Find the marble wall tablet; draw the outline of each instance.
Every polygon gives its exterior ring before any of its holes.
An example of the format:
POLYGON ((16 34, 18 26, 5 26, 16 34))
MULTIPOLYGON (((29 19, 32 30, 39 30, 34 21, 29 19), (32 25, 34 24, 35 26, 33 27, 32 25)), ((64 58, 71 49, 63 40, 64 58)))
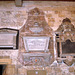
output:
POLYGON ((54 50, 53 43, 53 33, 54 33, 52 29, 47 23, 45 19, 45 15, 43 11, 41 9, 37 8, 34 8, 28 11, 28 18, 25 24, 20 30, 20 34, 19 41, 20 41, 19 48, 20 49, 19 52, 19 56, 18 58, 21 64, 25 66, 34 66, 32 65, 37 66, 49 66, 54 60, 54 53, 53 48, 54 50), (41 55, 40 57, 41 53, 43 53, 42 56, 41 55), (24 52, 24 56, 23 54, 24 52), (37 56, 34 56, 35 55, 37 56))
POLYGON ((48 48, 50 37, 23 37, 24 43, 25 48, 27 52, 32 51, 42 51, 46 52, 49 51, 48 48))
POLYGON ((0 33, 0 47, 13 47, 13 36, 16 36, 16 34, 3 33, 0 33))
POLYGON ((18 34, 18 31, 7 29, 1 29, 0 32, 0 49, 17 49, 18 48, 17 46, 18 42, 17 44, 18 40, 18 36, 17 38, 18 34))

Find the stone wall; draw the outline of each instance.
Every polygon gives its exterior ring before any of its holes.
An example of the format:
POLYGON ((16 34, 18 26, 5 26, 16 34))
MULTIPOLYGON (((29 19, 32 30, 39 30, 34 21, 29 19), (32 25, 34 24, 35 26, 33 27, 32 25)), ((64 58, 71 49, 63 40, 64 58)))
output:
POLYGON ((7 27, 11 28, 12 27, 13 28, 20 29, 25 23, 27 19, 27 12, 32 9, 36 7, 39 8, 44 11, 46 20, 49 25, 54 29, 52 30, 56 30, 61 23, 63 19, 67 17, 68 18, 71 20, 74 25, 75 25, 75 17, 74 19, 75 15, 75 2, 64 2, 58 1, 60 2, 55 2, 49 1, 51 2, 45 1, 37 1, 39 2, 35 1, 31 1, 27 2, 29 1, 25 1, 24 0, 23 5, 22 7, 16 7, 14 2, 13 1, 11 2, 12 1, 8 2, 2 2, 1 0, 0 5, 0 27, 7 27))
MULTIPOLYGON (((10 28, 19 29, 25 24, 28 17, 28 13, 27 12, 32 9, 36 7, 42 10, 43 10, 43 11, 45 14, 45 18, 49 26, 54 30, 56 30, 59 26, 64 18, 66 18, 66 17, 70 19, 73 25, 75 26, 75 2, 58 2, 54 1, 56 2, 49 1, 51 2, 45 1, 37 1, 39 2, 35 1, 36 2, 32 1, 25 1, 23 2, 23 6, 21 7, 16 7, 14 2, 12 1, 13 2, 9 1, 11 2, 6 1, 6 2, 1 1, 0 4, 0 28, 10 28)), ((55 63, 54 65, 52 64, 51 66, 45 67, 39 67, 31 66, 33 67, 18 66, 16 67, 20 67, 18 69, 18 74, 16 75, 26 75, 27 70, 31 70, 29 69, 36 70, 34 69, 39 70, 41 70, 46 69, 47 71, 47 75, 75 75, 75 65, 73 64, 72 66, 68 66, 62 62, 61 64, 55 63)), ((2 56, 10 56, 10 57, 12 60, 12 64, 17 64, 17 55, 15 55, 19 52, 17 51, 4 51, 4 50, 2 51, 1 49, 0 54, 2 56)), ((9 73, 7 74, 9 75, 9 73)))

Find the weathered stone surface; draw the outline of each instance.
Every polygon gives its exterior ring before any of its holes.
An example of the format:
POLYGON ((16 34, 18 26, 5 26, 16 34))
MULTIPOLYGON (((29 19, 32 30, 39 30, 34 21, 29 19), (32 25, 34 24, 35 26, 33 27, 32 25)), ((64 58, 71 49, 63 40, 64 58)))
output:
POLYGON ((2 58, 7 60, 8 59, 12 59, 12 63, 11 61, 12 64, 17 64, 18 51, 18 50, 13 51, 15 50, 0 50, 0 56, 2 56, 1 60, 2 58), (6 59, 6 57, 7 57, 7 58, 6 59))
MULTIPOLYGON (((26 11, 28 11, 33 8, 35 7, 39 7, 39 5, 41 9, 45 12, 47 12, 46 15, 47 18, 51 17, 55 18, 55 21, 51 20, 55 23, 51 23, 48 19, 49 26, 50 24, 51 28, 52 26, 55 31, 56 27, 54 27, 60 25, 61 22, 60 21, 61 17, 62 19, 66 17, 71 18, 75 16, 74 12, 75 14, 75 7, 74 2, 68 3, 70 2, 65 3, 67 2, 58 2, 60 3, 56 2, 47 2, 49 1, 44 2, 40 1, 38 2, 34 1, 36 2, 32 1, 34 2, 23 2, 23 7, 15 7, 15 6, 14 2, 7 2, 3 3, 5 2, 0 2, 0 14, 1 18, 0 16, 1 21, 0 24, 1 22, 0 26, 3 27, 1 26, 9 27, 7 26, 19 29, 25 22, 23 22, 27 19, 27 15, 26 11), (44 7, 45 6, 47 7, 44 7)), ((74 20, 73 18, 74 26, 75 24, 74 20)))
POLYGON ((69 72, 75 72, 75 71, 74 67, 70 67, 69 70, 69 72))
POLYGON ((55 72, 60 73, 62 72, 60 68, 56 67, 58 68, 55 68, 55 72))
POLYGON ((45 68, 47 69, 47 73, 52 73, 52 68, 51 67, 49 68, 45 68))
MULTIPOLYGON (((72 22, 75 27, 75 2, 53 2, 49 1, 51 2, 45 1, 46 2, 42 1, 24 1, 23 3, 23 7, 16 7, 13 0, 12 2, 6 1, 7 2, 0 1, 0 28, 9 28, 20 29, 24 24, 25 26, 26 21, 28 17, 28 11, 36 7, 37 7, 43 10, 45 17, 46 20, 49 26, 52 27, 53 30, 56 30, 59 26, 60 25, 62 20, 67 17, 70 19, 71 19, 72 22)), ((61 63, 56 69, 52 67, 51 66, 46 68, 44 67, 39 67, 31 66, 33 67, 28 66, 30 67, 23 66, 20 64, 18 65, 20 65, 24 68, 18 69, 17 69, 19 74, 17 75, 21 74, 19 75, 26 75, 26 70, 31 70, 29 69, 36 70, 34 69, 41 70, 46 69, 47 71, 47 75, 75 75, 75 69, 72 67, 68 66, 65 64, 61 63)), ((16 51, 0 50, 0 57, 1 55, 0 59, 5 58, 11 58, 12 60, 12 64, 16 64, 20 62, 16 61, 19 59, 17 59, 18 55, 18 50, 16 51)), ((10 72, 14 75, 16 75, 11 72, 13 71, 9 71, 13 68, 10 69, 10 67, 7 72, 9 74, 7 75, 11 75, 10 72)), ((3 74, 6 75, 8 74, 3 74)), ((23 51, 24 53, 24 50, 23 51)), ((53 54, 53 51, 52 52, 53 54)))

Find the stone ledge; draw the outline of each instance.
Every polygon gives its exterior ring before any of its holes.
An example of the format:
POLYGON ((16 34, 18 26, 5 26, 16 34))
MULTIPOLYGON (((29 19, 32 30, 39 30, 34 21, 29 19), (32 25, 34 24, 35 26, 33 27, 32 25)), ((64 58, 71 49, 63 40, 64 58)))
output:
POLYGON ((12 62, 12 60, 10 59, 2 58, 4 59, 0 59, 0 64, 11 64, 12 62))

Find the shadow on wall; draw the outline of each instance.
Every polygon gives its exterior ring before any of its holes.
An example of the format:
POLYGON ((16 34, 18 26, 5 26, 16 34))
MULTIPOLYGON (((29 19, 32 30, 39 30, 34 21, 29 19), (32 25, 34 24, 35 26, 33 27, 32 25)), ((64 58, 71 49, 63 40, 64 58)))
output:
POLYGON ((0 75, 3 75, 3 73, 5 69, 6 65, 0 65, 0 75))

